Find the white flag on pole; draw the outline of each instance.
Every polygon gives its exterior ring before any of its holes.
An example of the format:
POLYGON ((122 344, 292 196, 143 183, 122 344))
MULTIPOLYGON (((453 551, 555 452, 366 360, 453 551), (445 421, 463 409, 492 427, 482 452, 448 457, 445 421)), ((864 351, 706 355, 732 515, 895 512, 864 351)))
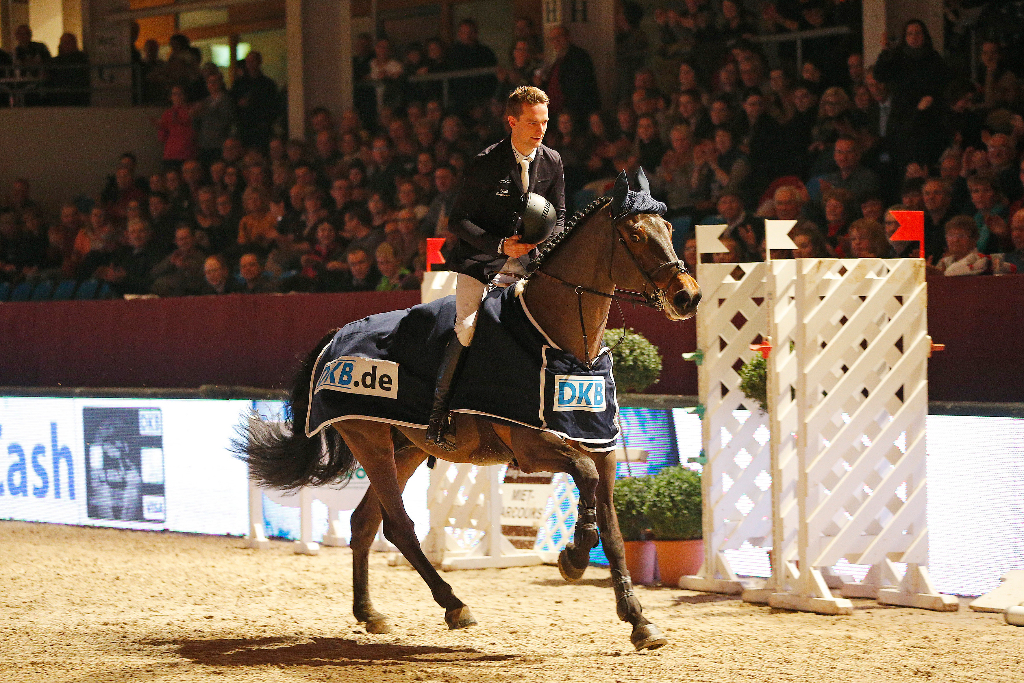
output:
POLYGON ((730 250, 721 242, 720 238, 724 232, 729 226, 725 224, 719 225, 696 225, 695 232, 698 254, 713 253, 726 253, 730 250))
POLYGON ((766 246, 767 250, 777 250, 796 249, 797 245, 793 242, 788 233, 796 224, 797 220, 773 220, 769 219, 765 221, 765 232, 766 246))

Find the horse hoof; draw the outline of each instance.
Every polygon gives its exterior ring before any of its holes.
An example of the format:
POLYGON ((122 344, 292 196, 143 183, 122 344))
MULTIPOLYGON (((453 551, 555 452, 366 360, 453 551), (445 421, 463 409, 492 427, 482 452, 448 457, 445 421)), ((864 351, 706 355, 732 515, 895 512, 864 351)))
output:
POLYGON ((450 630, 459 629, 477 625, 477 622, 466 605, 446 611, 445 616, 445 621, 450 630))
POLYGON ((568 582, 573 582, 579 580, 583 575, 586 569, 586 564, 581 568, 575 567, 569 559, 568 552, 568 547, 559 553, 558 560, 558 566, 561 576, 568 582))
POLYGON ((372 634, 387 634, 391 633, 391 628, 389 622, 384 618, 365 621, 365 626, 366 632, 372 634))
POLYGON ((634 629, 630 638, 637 651, 644 650, 651 650, 659 648, 667 644, 667 640, 657 626, 651 623, 637 625, 634 629))

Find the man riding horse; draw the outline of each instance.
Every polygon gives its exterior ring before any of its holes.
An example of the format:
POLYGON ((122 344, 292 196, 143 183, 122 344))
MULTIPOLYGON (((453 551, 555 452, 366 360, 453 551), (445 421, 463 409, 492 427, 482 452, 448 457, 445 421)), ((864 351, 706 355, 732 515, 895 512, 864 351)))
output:
POLYGON ((447 346, 438 374, 433 406, 429 419, 427 440, 449 451, 454 445, 444 437, 450 425, 449 408, 452 385, 464 353, 474 335, 477 311, 488 284, 494 277, 498 285, 507 285, 525 273, 525 264, 534 252, 536 237, 521 234, 522 221, 535 222, 554 206, 555 230, 562 230, 565 218, 564 175, 560 154, 542 143, 548 123, 548 96, 535 86, 520 86, 509 95, 505 112, 511 135, 481 152, 466 168, 464 184, 457 197, 449 222, 449 230, 459 238, 450 259, 451 269, 457 271, 455 335, 447 346), (546 199, 549 206, 538 197, 546 199))

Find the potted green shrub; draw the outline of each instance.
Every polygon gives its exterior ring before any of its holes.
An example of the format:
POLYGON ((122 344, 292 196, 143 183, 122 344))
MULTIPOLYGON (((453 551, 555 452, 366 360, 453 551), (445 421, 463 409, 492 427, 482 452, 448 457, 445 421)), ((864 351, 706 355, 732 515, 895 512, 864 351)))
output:
POLYGON ((622 393, 640 393, 657 381, 662 368, 662 359, 657 347, 652 344, 642 335, 630 329, 612 328, 605 330, 603 338, 604 344, 611 349, 613 364, 613 372, 617 390, 622 393))
POLYGON ((763 412, 767 412, 768 408, 767 395, 767 361, 762 354, 756 353, 739 369, 740 383, 739 387, 745 397, 754 401, 763 412))
POLYGON ((615 484, 613 500, 619 527, 624 541, 626 566, 635 584, 650 585, 655 582, 656 558, 655 546, 651 538, 650 525, 645 513, 648 489, 652 478, 647 476, 619 478, 615 484))
POLYGON ((681 576, 696 574, 700 569, 703 559, 702 522, 702 494, 700 474, 683 466, 671 466, 663 469, 651 477, 646 492, 644 511, 653 534, 656 548, 661 584, 675 586, 681 576))

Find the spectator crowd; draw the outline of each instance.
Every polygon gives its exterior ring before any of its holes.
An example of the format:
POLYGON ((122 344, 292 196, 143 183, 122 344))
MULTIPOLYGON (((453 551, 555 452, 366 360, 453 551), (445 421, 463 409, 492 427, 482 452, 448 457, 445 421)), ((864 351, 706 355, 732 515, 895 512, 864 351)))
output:
POLYGON ((225 293, 375 291, 418 288, 424 270, 427 237, 451 239, 446 220, 468 159, 507 134, 503 113, 506 94, 523 83, 542 86, 551 98, 546 142, 563 156, 569 211, 606 192, 616 174, 646 172, 654 195, 666 202, 679 253, 695 268, 693 225, 727 223, 720 262, 764 260, 764 219, 795 220, 793 252, 772 253, 772 257, 899 257, 916 255, 917 244, 894 242, 896 210, 924 211, 926 259, 932 272, 953 275, 1009 274, 1024 268, 1024 166, 1021 159, 1024 63, 1015 63, 997 39, 980 41, 977 72, 964 72, 962 55, 938 53, 923 22, 912 19, 869 66, 861 58, 859 4, 850 0, 779 0, 755 18, 739 0, 688 0, 666 4, 647 15, 641 5, 625 0, 616 17, 614 102, 601 100, 591 55, 560 25, 545 36, 554 58, 544 62, 541 37, 529 19, 516 20, 514 45, 501 59, 480 41, 472 18, 459 23, 456 41, 396 46, 385 37, 361 36, 354 48, 355 107, 342 113, 319 108, 308 113, 307 138, 288 137, 281 132, 282 95, 262 70, 258 51, 230 69, 230 88, 217 66, 201 65, 184 35, 172 36, 170 57, 160 62, 152 45, 145 46, 147 97, 170 100, 153 127, 163 146, 164 169, 140 177, 132 152, 124 153, 94 197, 65 203, 58 216, 46 216, 32 199, 29 179, 16 180, 0 213, 0 278, 12 283, 35 279, 99 279, 121 294, 171 296, 225 293), (804 39, 799 66, 789 42, 760 42, 759 35, 846 26, 834 35, 804 39), (409 77, 471 69, 450 81, 448 107, 442 99, 440 81, 409 77))

